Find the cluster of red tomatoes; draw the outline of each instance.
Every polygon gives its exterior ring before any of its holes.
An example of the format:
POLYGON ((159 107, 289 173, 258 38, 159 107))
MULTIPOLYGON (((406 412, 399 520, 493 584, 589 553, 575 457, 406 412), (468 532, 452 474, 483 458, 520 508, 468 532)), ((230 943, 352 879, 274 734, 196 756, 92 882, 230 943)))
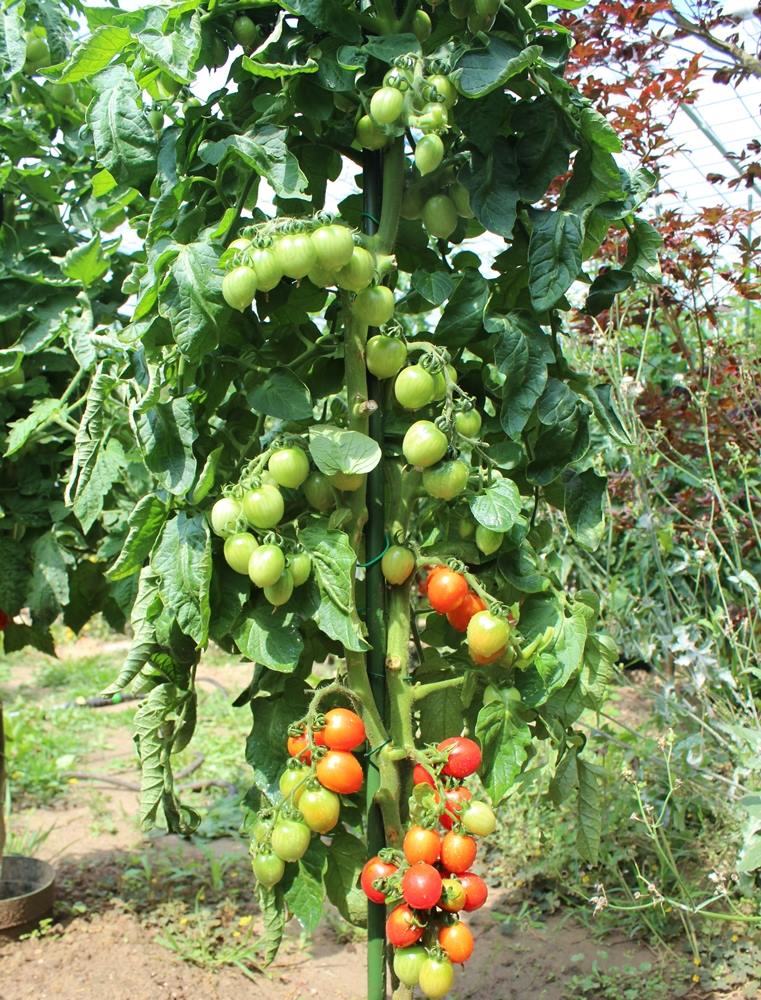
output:
POLYGON ((431 606, 438 613, 445 614, 450 624, 459 632, 466 632, 469 653, 474 663, 484 665, 497 662, 505 653, 510 634, 510 626, 508 621, 488 610, 483 599, 471 589, 464 575, 442 564, 434 567, 420 586, 431 606))
POLYGON ((488 804, 474 799, 461 780, 477 771, 482 760, 479 745, 465 737, 453 737, 440 743, 436 749, 439 755, 446 755, 442 764, 426 766, 416 764, 413 771, 413 784, 431 786, 430 797, 440 815, 435 826, 411 824, 405 834, 401 851, 386 850, 366 863, 361 874, 361 886, 370 900, 392 906, 386 925, 387 940, 395 948, 393 970, 404 986, 417 986, 429 998, 443 997, 451 988, 454 977, 454 965, 466 962, 472 954, 474 943, 471 931, 460 917, 461 913, 475 910, 484 905, 488 891, 483 879, 471 871, 477 852, 476 836, 488 836, 496 828, 496 817, 488 804))
POLYGON ((271 888, 283 878, 286 862, 296 862, 305 854, 313 834, 322 835, 329 833, 337 824, 340 816, 340 795, 350 795, 359 791, 363 783, 363 770, 353 751, 366 740, 364 724, 356 713, 346 708, 333 708, 326 713, 318 728, 310 730, 305 726, 288 737, 287 748, 292 759, 278 781, 282 799, 272 820, 258 820, 252 836, 252 865, 255 877, 264 887, 271 888))

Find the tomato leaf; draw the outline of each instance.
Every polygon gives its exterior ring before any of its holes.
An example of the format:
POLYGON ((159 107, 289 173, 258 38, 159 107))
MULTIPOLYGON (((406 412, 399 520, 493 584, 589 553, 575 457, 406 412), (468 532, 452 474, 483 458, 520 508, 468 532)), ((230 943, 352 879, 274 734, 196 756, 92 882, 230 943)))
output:
POLYGON ((471 498, 469 504, 471 512, 478 523, 495 531, 508 532, 519 516, 521 509, 521 496, 517 486, 512 480, 503 478, 496 480, 481 493, 471 498))
POLYGON ((306 853, 298 862, 290 885, 284 891, 284 899, 290 911, 300 923, 305 933, 310 934, 317 928, 324 912, 325 894, 324 878, 327 866, 327 848, 318 838, 313 838, 306 853))
POLYGON ((367 850, 363 842, 357 837, 340 826, 333 835, 331 849, 327 854, 327 868, 325 872, 325 884, 328 897, 344 918, 355 926, 362 926, 366 923, 367 899, 358 885, 359 876, 367 857, 367 850))
POLYGON ((499 690, 490 686, 485 693, 483 706, 479 711, 475 729, 475 733, 481 745, 483 756, 481 777, 488 792, 496 805, 505 799, 528 758, 527 748, 531 742, 531 731, 521 716, 521 702, 519 693, 516 689, 499 690))
POLYGON ((581 473, 570 471, 563 479, 564 501, 564 511, 572 534, 577 542, 592 551, 597 548, 604 534, 604 523, 605 501, 607 494, 607 478, 598 475, 591 468, 581 473))
POLYGON ((158 482, 172 494, 183 495, 191 488, 196 474, 196 460, 193 453, 192 446, 197 434, 192 406, 186 398, 177 397, 169 402, 156 404, 143 412, 136 412, 135 406, 131 416, 136 437, 142 451, 146 466, 155 476, 158 482))
POLYGON ((249 659, 275 671, 289 673, 296 669, 303 647, 303 641, 292 616, 281 609, 273 609, 269 604, 261 603, 248 609, 244 616, 237 624, 234 639, 239 650, 249 659))
POLYGON ((334 475, 338 473, 355 474, 368 473, 377 466, 382 454, 379 445, 371 438, 359 432, 347 430, 331 425, 319 425, 310 428, 309 435, 310 439, 309 450, 312 457, 319 470, 327 475, 334 475))
POLYGON ((0 14, 0 80, 9 81, 23 69, 26 58, 26 43, 24 19, 21 10, 17 5, 4 10, 0 14))
POLYGON ((326 527, 323 522, 314 522, 300 532, 299 539, 311 556, 320 595, 320 603, 313 617, 319 628, 330 637, 342 643, 348 650, 360 652, 370 648, 362 635, 363 627, 359 619, 354 601, 353 582, 356 558, 347 535, 343 532, 326 527))
POLYGON ((140 498, 129 518, 129 529, 127 537, 120 550, 118 558, 107 574, 110 579, 115 580, 123 579, 139 571, 150 553, 167 518, 168 510, 166 505, 157 494, 152 493, 140 498))
POLYGON ((201 515, 189 516, 182 511, 165 524, 150 557, 152 567, 159 579, 159 592, 164 606, 172 612, 181 630, 200 646, 207 643, 210 617, 209 592, 212 565, 210 533, 206 518, 201 515))
POLYGON ((529 246, 529 289, 533 306, 537 311, 541 312, 554 306, 576 279, 581 268, 583 232, 579 218, 567 212, 557 211, 547 211, 535 214, 529 246))
POLYGON ((286 369, 279 369, 270 373, 265 380, 254 388, 248 395, 249 403, 256 412, 288 421, 301 421, 313 418, 313 405, 309 391, 302 381, 286 369))
POLYGON ((471 165, 464 168, 459 175, 459 179, 469 191, 471 207, 477 219, 487 230, 510 239, 515 224, 519 194, 518 182, 519 172, 514 145, 501 138, 495 138, 487 154, 474 152, 471 165))
POLYGON ((147 176, 155 166, 157 148, 156 137, 139 104, 139 90, 131 74, 121 65, 97 74, 94 83, 99 93, 87 111, 87 120, 91 129, 99 162, 119 180, 134 185, 147 176))
POLYGON ((492 33, 484 49, 466 51, 457 62, 452 76, 459 92, 468 98, 481 98, 505 84, 511 78, 521 73, 541 60, 542 48, 538 45, 531 45, 522 49, 514 43, 492 33))
POLYGON ((257 899, 264 922, 264 932, 260 939, 260 943, 263 949, 262 965, 266 967, 270 965, 277 955, 284 934, 286 922, 286 910, 283 900, 282 887, 266 888, 257 882, 256 889, 257 899))
POLYGON ((489 297, 489 286, 485 278, 475 268, 465 272, 459 280, 444 309, 433 336, 437 343, 445 344, 451 347, 462 346, 472 341, 483 328, 483 313, 489 297))
POLYGON ((56 72, 56 82, 63 84, 71 84, 88 79, 105 69, 116 55, 132 42, 131 33, 127 28, 113 25, 99 27, 78 45, 60 72, 59 76, 56 72))
POLYGON ((168 249, 176 249, 176 254, 172 260, 165 279, 159 287, 158 312, 170 321, 174 338, 182 353, 191 361, 198 361, 216 346, 218 337, 218 324, 226 311, 221 298, 221 280, 215 273, 219 256, 218 252, 208 243, 197 242, 168 249))

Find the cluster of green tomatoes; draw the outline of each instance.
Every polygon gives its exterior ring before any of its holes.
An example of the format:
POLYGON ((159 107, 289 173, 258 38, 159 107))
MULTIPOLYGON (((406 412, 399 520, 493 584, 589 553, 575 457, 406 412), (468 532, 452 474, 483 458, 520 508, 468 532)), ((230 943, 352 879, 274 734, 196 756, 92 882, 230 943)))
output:
POLYGON ((296 862, 305 854, 313 835, 326 835, 338 824, 342 795, 351 795, 360 791, 363 784, 363 768, 353 752, 366 740, 365 727, 360 717, 350 709, 337 707, 313 718, 312 724, 302 722, 292 726, 286 743, 291 760, 279 779, 280 800, 274 808, 260 812, 254 825, 251 846, 253 872, 258 882, 268 889, 280 882, 285 872, 285 864, 296 862))

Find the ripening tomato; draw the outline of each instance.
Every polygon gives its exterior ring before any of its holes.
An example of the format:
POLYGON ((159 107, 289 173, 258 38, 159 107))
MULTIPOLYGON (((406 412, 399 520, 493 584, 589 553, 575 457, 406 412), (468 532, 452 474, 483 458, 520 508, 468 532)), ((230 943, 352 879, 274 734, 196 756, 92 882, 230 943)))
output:
POLYGON ((228 565, 236 572, 243 575, 247 575, 250 557, 254 550, 258 548, 258 543, 254 536, 248 532, 238 532, 226 537, 224 544, 224 558, 228 565))
POLYGON ((337 793, 347 795, 355 793, 361 789, 363 782, 363 773, 361 765, 355 756, 350 752, 338 750, 330 750, 317 762, 316 773, 317 778, 323 786, 337 793))
POLYGON ((254 248, 248 255, 249 264, 255 270, 257 287, 259 291, 266 292, 275 288, 283 278, 283 272, 274 250, 269 248, 254 248))
POLYGON ((252 582, 260 588, 271 587, 276 584, 285 571, 285 558, 281 549, 272 543, 257 547, 252 553, 248 565, 248 573, 252 582))
POLYGON ((302 586, 309 579, 312 569, 312 560, 310 555, 306 552, 299 552, 294 555, 290 556, 287 564, 292 576, 294 587, 302 586))
POLYGON ((483 906, 488 896, 488 889, 485 883, 481 877, 469 871, 459 875, 459 879, 465 889, 466 895, 466 901, 463 908, 467 913, 478 909, 483 906))
POLYGON ((252 304, 257 289, 256 278, 256 272, 249 266, 243 265, 235 268, 224 276, 222 283, 222 296, 230 307, 242 312, 252 304))
POLYGON ((422 408, 432 402, 434 393, 434 379, 420 364, 415 364, 401 370, 394 383, 394 394, 397 401, 404 409, 415 410, 422 408))
POLYGON ((289 447, 279 449, 272 453, 268 461, 268 469, 277 484, 286 488, 297 489, 305 482, 309 474, 309 459, 305 451, 299 447, 289 447))
POLYGON ((239 501, 228 497, 224 497, 215 502, 212 508, 210 516, 211 525, 214 533, 223 538, 233 534, 242 518, 242 507, 239 501))
POLYGON ((306 733, 303 732, 295 736, 289 735, 287 742, 287 751, 290 756, 298 759, 306 764, 310 764, 312 756, 306 733))
POLYGON ((386 922, 386 936, 389 943, 396 948, 402 948, 416 943, 423 936, 424 928, 418 924, 417 914, 406 904, 400 904, 392 910, 386 922))
POLYGON ((431 1000, 441 1000, 451 989, 454 979, 454 969, 449 959, 440 959, 430 956, 422 963, 419 975, 418 985, 423 995, 431 1000))
POLYGON ((370 115, 363 115, 358 119, 355 129, 355 137, 360 146, 366 149, 377 150, 383 148, 390 139, 376 123, 370 115))
POLYGON ((331 709, 325 714, 325 725, 321 732, 321 740, 322 744, 333 750, 352 751, 365 742, 366 736, 365 726, 358 714, 349 709, 339 707, 331 709))
POLYGON ((267 530, 276 526, 282 518, 284 513, 284 501, 282 495, 277 487, 268 483, 264 483, 258 487, 247 492, 243 499, 243 512, 246 518, 251 525, 261 530, 267 530))
POLYGON ((444 145, 440 136, 431 133, 421 137, 416 146, 414 155, 415 163, 421 175, 426 175, 436 170, 441 164, 444 154, 444 145))
POLYGON ((404 97, 400 91, 393 87, 384 86, 374 93, 370 102, 370 113, 373 119, 380 125, 389 125, 395 122, 400 116, 404 108, 404 97))
POLYGON ((442 102, 451 108, 457 102, 458 94, 454 86, 448 77, 441 74, 436 74, 428 78, 428 83, 435 93, 435 99, 442 102))
POLYGON ((424 862, 430 865, 434 864, 439 860, 441 848, 441 838, 438 832, 418 825, 413 825, 406 831, 403 842, 403 852, 407 860, 411 864, 418 862, 424 862))
POLYGON ((336 277, 336 284, 341 288, 349 291, 360 292, 371 284, 374 276, 375 264, 373 255, 362 246, 355 246, 351 257, 346 265, 340 269, 336 277))
POLYGON ((298 803, 300 798, 306 789, 306 783, 310 777, 311 773, 311 768, 303 764, 299 764, 294 761, 282 773, 279 780, 279 789, 284 798, 290 798, 294 803, 298 803))
POLYGON ((477 438, 482 426, 482 419, 480 413, 475 408, 468 410, 463 410, 456 413, 454 418, 454 422, 457 432, 465 437, 472 439, 477 438))
POLYGON ((407 359, 407 349, 403 342, 399 339, 381 334, 377 334, 369 339, 366 346, 366 365, 371 374, 380 379, 385 379, 393 377, 398 374, 405 364, 407 359))
POLYGON ((503 647, 490 656, 479 655, 469 648, 469 652, 472 662, 476 665, 480 666, 493 664, 499 661, 503 657, 506 652, 507 647, 503 647))
POLYGON ((437 194, 428 199, 425 203, 422 210, 422 219, 425 227, 430 236, 439 239, 447 239, 456 229, 458 222, 458 214, 455 205, 449 197, 441 194, 437 194))
POLYGON ((368 899, 379 904, 386 902, 386 894, 374 886, 375 882, 381 879, 385 879, 395 874, 398 870, 397 866, 384 860, 376 855, 368 860, 363 867, 360 879, 360 885, 368 899))
POLYGON ((421 967, 428 957, 427 949, 419 944, 394 950, 393 969, 396 976, 403 985, 410 987, 418 985, 421 967))
POLYGON ((306 499, 310 506, 323 514, 335 506, 335 494, 327 476, 320 472, 312 472, 303 485, 303 491, 306 499))
POLYGON ((402 546, 396 545, 390 547, 384 554, 381 560, 381 569, 384 577, 389 584, 396 586, 403 584, 411 575, 415 567, 415 555, 411 550, 402 546))
POLYGON ((442 775, 462 779, 477 772, 482 762, 482 755, 480 747, 475 741, 463 736, 446 738, 437 745, 437 751, 448 751, 448 758, 441 771, 442 775))
POLYGON ((447 614, 447 619, 450 625, 457 631, 462 633, 466 632, 468 624, 473 615, 485 609, 485 603, 478 595, 471 591, 469 591, 458 605, 447 614))
POLYGON ((446 453, 448 446, 447 436, 431 421, 425 420, 419 420, 412 424, 406 432, 402 444, 402 451, 405 459, 410 465, 422 468, 428 468, 441 460, 446 453))
POLYGON ((345 266, 351 258, 354 250, 354 244, 351 230, 346 226, 334 223, 317 228, 310 236, 316 252, 318 265, 329 272, 334 272, 345 266))
POLYGON ((292 595, 294 587, 294 582, 290 570, 286 567, 278 579, 272 584, 263 587, 263 592, 266 600, 275 607, 279 607, 285 605, 290 599, 292 595))
POLYGON ((476 545, 481 552, 485 555, 490 555, 497 551, 500 547, 504 538, 504 533, 496 531, 479 524, 476 529, 475 537, 476 545))
POLYGON ((438 906, 446 912, 459 912, 464 908, 466 901, 466 891, 459 878, 453 877, 442 879, 442 891, 438 906))
POLYGON ((430 864, 423 862, 416 862, 409 867, 404 874, 401 881, 402 894, 406 902, 411 906, 417 909, 429 909, 437 903, 441 895, 442 881, 440 873, 430 864))
POLYGON ((432 608, 440 614, 445 614, 457 606, 464 598, 468 592, 468 584, 466 578, 461 574, 446 568, 431 576, 428 581, 427 596, 432 608))
POLYGON ((452 788, 445 789, 444 802, 445 811, 440 815, 440 823, 447 830, 452 829, 454 821, 460 818, 464 806, 472 797, 472 793, 462 785, 452 788))
POLYGON ((294 233, 280 237, 275 245, 274 250, 277 261, 284 275, 296 279, 304 278, 317 262, 317 254, 309 233, 294 233))
POLYGON ((433 468, 426 469, 423 474, 423 489, 432 497, 447 501, 452 500, 466 489, 469 476, 469 468, 460 459, 442 462, 433 468))
POLYGON ((267 849, 258 851, 252 860, 252 867, 254 875, 259 883, 267 888, 271 888, 282 880, 285 869, 284 861, 272 851, 267 849))
POLYGON ((273 853, 282 860, 288 862, 298 861, 304 854, 308 848, 311 838, 311 832, 308 826, 303 822, 296 820, 279 818, 272 829, 271 844, 273 853))
POLYGON ((298 808, 311 831, 320 834, 325 834, 334 828, 338 821, 340 813, 340 799, 335 793, 323 787, 307 787, 298 800, 298 808))
POLYGON ((473 935, 467 925, 461 921, 443 927, 439 930, 438 939, 439 944, 444 950, 452 963, 459 964, 466 962, 472 955, 474 947, 473 935))
POLYGON ((477 844, 473 837, 453 831, 448 831, 441 840, 441 862, 444 869, 448 872, 454 874, 460 874, 466 872, 475 860, 477 853, 477 844))
POLYGON ((482 611, 473 616, 468 626, 467 633, 468 646, 473 654, 483 657, 491 657, 506 646, 510 633, 510 627, 506 620, 495 615, 488 611, 482 611))
POLYGON ((461 813, 461 822, 463 827, 468 833, 478 836, 488 836, 493 833, 497 824, 495 813, 487 803, 480 801, 472 801, 463 806, 461 813))
POLYGON ((352 306, 352 311, 359 321, 371 327, 380 327, 387 323, 393 317, 395 304, 392 290, 384 285, 377 285, 363 289, 357 296, 352 306))
POLYGON ((420 764, 416 763, 413 768, 412 780, 414 785, 425 784, 435 788, 435 780, 432 774, 424 767, 420 764))

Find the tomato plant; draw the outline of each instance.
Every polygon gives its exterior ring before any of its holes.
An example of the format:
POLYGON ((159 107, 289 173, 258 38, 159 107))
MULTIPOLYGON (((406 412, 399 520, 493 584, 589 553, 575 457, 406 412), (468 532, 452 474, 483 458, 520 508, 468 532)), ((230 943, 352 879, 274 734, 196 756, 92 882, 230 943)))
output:
MULTIPOLYGON (((560 544, 594 547, 602 536, 605 487, 597 442, 620 431, 608 392, 594 374, 574 371, 562 352, 570 287, 582 287, 609 228, 627 235, 629 270, 645 272, 654 237, 635 214, 653 179, 616 163, 617 140, 602 116, 562 78, 571 39, 538 5, 459 2, 426 15, 377 2, 343 5, 338 19, 318 0, 286 16, 266 4, 232 11, 229 5, 145 5, 112 18, 126 43, 108 52, 84 37, 73 53, 51 53, 57 84, 81 86, 89 107, 71 112, 71 135, 83 128, 94 157, 92 247, 73 247, 71 308, 115 266, 125 310, 90 303, 88 362, 74 389, 61 383, 48 402, 50 418, 81 394, 68 500, 99 533, 103 484, 118 493, 128 454, 140 492, 99 550, 131 611, 135 643, 115 687, 136 683, 146 696, 137 713, 141 761, 162 776, 146 785, 141 818, 149 824, 161 809, 169 829, 189 832, 200 819, 172 792, 171 761, 193 735, 197 663, 211 642, 249 662, 250 675, 238 702, 253 718, 246 750, 254 782, 246 801, 266 825, 254 859, 270 852, 286 864, 281 877, 258 880, 271 961, 290 914, 312 930, 328 896, 347 919, 358 919, 352 897, 367 857, 395 851, 394 901, 412 866, 441 864, 444 875, 462 875, 445 900, 465 911, 483 904, 482 885, 469 870, 496 806, 540 759, 558 771, 557 791, 578 796, 583 854, 592 858, 598 826, 596 780, 577 721, 585 710, 599 708, 616 653, 596 627, 597 596, 565 589, 560 544), (143 243, 123 262, 106 234, 127 218, 143 243), (197 85, 198 70, 225 61, 231 85, 209 94, 197 85), (459 246, 488 232, 498 251, 488 264, 459 246), (284 772, 289 753, 310 771, 298 800, 284 772), (476 772, 485 792, 466 811, 458 781, 476 772), (461 809, 442 836, 439 816, 450 799, 461 809), (123 415, 112 435, 102 433, 109 406, 123 415), (357 177, 339 203, 334 182, 357 177), (156 33, 182 41, 157 52, 156 33)), ((419 988, 432 997, 450 988, 453 968, 434 947, 419 969, 419 988)), ((388 917, 388 940, 403 948, 422 938, 424 921, 402 903, 388 917)), ((14 444, 30 430, 29 412, 10 410, 14 444)), ((373 967, 371 1000, 383 996, 383 972, 373 967)), ((0 605, 14 613, 22 606, 1 592, 0 605)), ((433 904, 431 934, 446 916, 433 904)))

